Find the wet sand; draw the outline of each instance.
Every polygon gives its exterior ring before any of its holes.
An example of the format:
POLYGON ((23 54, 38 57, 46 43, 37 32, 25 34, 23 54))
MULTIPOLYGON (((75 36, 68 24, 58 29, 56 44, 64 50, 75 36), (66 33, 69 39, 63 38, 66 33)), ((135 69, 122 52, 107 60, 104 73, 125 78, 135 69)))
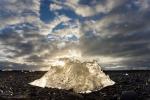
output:
POLYGON ((12 100, 10 99, 17 100, 21 99, 28 100, 150 100, 150 71, 105 71, 111 78, 113 80, 117 83, 116 84, 112 86, 107 87, 99 91, 94 92, 87 94, 79 94, 75 93, 71 90, 66 91, 66 90, 51 89, 47 88, 42 88, 29 85, 28 83, 32 81, 41 77, 46 72, 33 72, 23 71, 25 72, 19 71, 0 71, 0 100, 12 100))

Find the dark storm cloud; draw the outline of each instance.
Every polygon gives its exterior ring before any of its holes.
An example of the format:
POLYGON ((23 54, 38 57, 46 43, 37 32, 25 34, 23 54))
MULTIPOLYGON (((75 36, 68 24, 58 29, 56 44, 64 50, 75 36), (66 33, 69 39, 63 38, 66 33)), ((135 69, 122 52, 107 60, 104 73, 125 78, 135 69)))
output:
MULTIPOLYGON (((89 34, 85 34, 81 39, 83 53, 86 55, 95 56, 101 55, 115 57, 113 58, 121 57, 128 58, 128 60, 125 60, 121 62, 118 62, 122 64, 129 67, 129 69, 134 66, 139 67, 145 67, 149 68, 150 65, 148 63, 150 59, 150 58, 146 56, 150 56, 150 46, 149 48, 150 42, 150 31, 149 29, 150 25, 150 21, 148 17, 149 15, 149 9, 143 9, 141 12, 142 7, 146 5, 139 6, 134 4, 135 1, 128 1, 125 3, 121 4, 121 5, 114 8, 106 15, 102 19, 96 20, 100 22, 98 22, 94 23, 92 28, 97 31, 96 35, 91 31, 90 37, 89 34), (106 20, 105 21, 104 25, 103 24, 104 21, 102 20, 106 20), (94 28, 97 27, 96 29, 94 28)), ((87 33, 90 30, 84 31, 86 30, 82 30, 87 33)), ((147 5, 150 6, 150 4, 147 5)))
POLYGON ((26 40, 29 38, 37 38, 41 37, 42 39, 42 35, 38 34, 34 34, 37 32, 38 32, 38 28, 34 26, 31 27, 27 24, 23 23, 24 26, 26 26, 19 29, 18 28, 18 26, 21 26, 21 24, 7 27, 8 28, 1 29, 0 37, 0 41, 5 45, 9 45, 12 46, 16 48, 16 53, 17 51, 16 55, 27 54, 28 54, 32 53, 34 48, 34 45, 31 39, 30 41, 26 40), (21 32, 20 34, 17 30, 21 30, 21 32), (32 30, 32 33, 29 32, 32 30))
POLYGON ((149 32, 144 32, 146 33, 139 33, 139 34, 137 33, 129 35, 125 36, 127 35, 119 34, 115 35, 109 38, 93 37, 89 37, 85 38, 87 37, 82 38, 82 40, 81 40, 84 46, 86 46, 86 49, 82 50, 85 51, 85 54, 100 55, 104 55, 121 56, 136 56, 145 55, 150 53, 148 52, 150 48, 149 47, 150 40, 148 39, 150 39, 149 32), (84 45, 87 44, 89 45, 84 45))

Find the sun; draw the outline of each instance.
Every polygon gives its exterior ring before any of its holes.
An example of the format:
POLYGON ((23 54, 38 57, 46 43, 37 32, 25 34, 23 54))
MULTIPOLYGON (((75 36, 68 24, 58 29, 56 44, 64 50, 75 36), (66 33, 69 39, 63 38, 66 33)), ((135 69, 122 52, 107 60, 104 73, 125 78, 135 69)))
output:
POLYGON ((77 50, 69 50, 69 57, 76 58, 81 58, 81 52, 80 52, 77 50))

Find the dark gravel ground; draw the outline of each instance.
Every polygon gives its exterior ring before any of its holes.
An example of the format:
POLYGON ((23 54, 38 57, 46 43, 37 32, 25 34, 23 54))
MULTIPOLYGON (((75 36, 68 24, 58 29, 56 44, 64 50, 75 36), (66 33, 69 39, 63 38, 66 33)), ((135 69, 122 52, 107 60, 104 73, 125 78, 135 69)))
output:
POLYGON ((99 91, 94 92, 87 94, 79 94, 75 93, 71 90, 66 91, 66 90, 51 89, 45 88, 35 87, 28 84, 30 82, 36 79, 41 77, 45 72, 31 72, 23 71, 25 72, 17 71, 6 71, 4 72, 0 71, 0 100, 6 100, 10 99, 17 100, 62 100, 150 100, 150 71, 105 71, 109 76, 110 74, 111 79, 115 81, 116 83, 115 85, 107 87, 99 91))

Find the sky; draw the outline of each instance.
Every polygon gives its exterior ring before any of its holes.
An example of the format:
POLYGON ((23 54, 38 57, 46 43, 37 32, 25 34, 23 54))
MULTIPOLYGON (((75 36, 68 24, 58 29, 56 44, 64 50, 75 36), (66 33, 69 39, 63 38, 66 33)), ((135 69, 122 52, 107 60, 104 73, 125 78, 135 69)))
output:
POLYGON ((150 69, 150 0, 0 0, 0 70, 47 70, 49 67, 50 61, 54 59, 59 56, 64 56, 73 54, 73 52, 77 52, 77 54, 81 54, 83 58, 92 59, 96 59, 104 69, 109 70, 123 70, 127 69, 131 70, 133 69, 137 70, 142 69, 150 69))

